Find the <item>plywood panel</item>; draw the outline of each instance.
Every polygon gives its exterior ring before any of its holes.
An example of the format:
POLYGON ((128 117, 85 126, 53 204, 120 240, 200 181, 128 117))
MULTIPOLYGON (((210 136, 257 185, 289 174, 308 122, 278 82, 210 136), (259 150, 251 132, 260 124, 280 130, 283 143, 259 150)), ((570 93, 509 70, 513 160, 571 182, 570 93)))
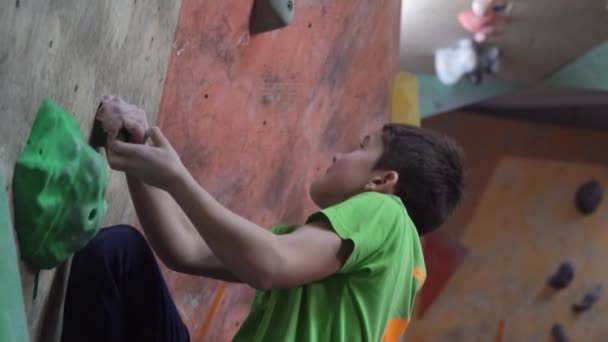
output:
POLYGON ((604 131, 587 129, 572 129, 567 127, 494 117, 487 115, 456 112, 423 120, 423 126, 443 132, 455 138, 463 147, 465 151, 465 163, 467 170, 465 177, 466 187, 466 197, 464 203, 442 229, 449 231, 459 237, 465 230, 473 212, 476 208, 499 159, 506 155, 511 155, 535 159, 561 160, 567 162, 575 162, 608 164, 608 154, 597 152, 608 143, 608 137, 604 131))
POLYGON ((595 164, 573 163, 549 160, 505 157, 499 163, 463 238, 470 251, 460 268, 415 330, 430 341, 487 341, 493 339, 497 322, 504 319, 506 323, 504 341, 533 341, 548 340, 551 324, 561 321, 574 341, 603 341, 608 335, 604 319, 608 311, 608 302, 602 301, 588 313, 577 316, 570 311, 571 305, 596 284, 608 282, 608 277, 604 271, 608 236, 604 232, 608 211, 605 203, 594 215, 583 217, 574 208, 573 197, 578 185, 590 178, 595 178, 608 185, 608 166, 595 164), (562 260, 571 260, 576 266, 576 278, 570 287, 558 293, 552 293, 546 289, 546 280, 562 260))
MULTIPOLYGON (((608 154, 597 153, 597 147, 608 143, 608 138, 602 131, 578 129, 514 120, 503 119, 485 115, 476 115, 465 113, 451 113, 422 121, 424 126, 453 136, 464 147, 467 171, 465 175, 466 191, 465 198, 462 205, 436 234, 450 234, 460 242, 460 238, 467 228, 472 215, 476 209, 500 158, 506 155, 513 155, 528 158, 537 158, 575 162, 608 164, 608 154)), ((440 269, 440 274, 448 274, 455 264, 453 260, 445 263, 442 259, 432 260, 438 252, 430 251, 426 253, 427 262, 438 267, 445 265, 445 269, 440 269)), ((435 298, 427 292, 436 293, 435 289, 442 288, 445 284, 427 284, 422 291, 421 299, 425 307, 432 304, 435 298)), ((429 278, 434 276, 429 273, 429 278)))
MULTIPOLYGON (((602 230, 594 227, 588 219, 581 220, 574 212, 573 199, 576 186, 588 177, 604 177, 605 168, 608 164, 608 155, 600 153, 601 147, 608 143, 608 137, 603 131, 578 129, 464 113, 452 113, 423 121, 423 125, 451 135, 464 147, 466 163, 466 196, 462 206, 442 229, 444 233, 451 234, 468 249, 468 254, 447 283, 423 288, 421 298, 428 297, 428 289, 445 286, 438 297, 430 304, 430 309, 410 325, 409 341, 485 341, 493 339, 501 319, 505 320, 504 340, 508 340, 512 329, 522 329, 531 335, 513 335, 521 341, 536 341, 534 334, 542 332, 543 339, 547 338, 551 319, 568 315, 570 300, 581 295, 584 288, 602 280, 590 278, 589 283, 579 282, 565 300, 560 293, 556 296, 558 304, 548 301, 543 303, 530 299, 541 292, 547 278, 561 260, 570 256, 585 264, 585 243, 594 243, 593 234, 600 235, 602 230), (535 327, 515 326, 509 315, 522 316, 527 309, 544 319, 535 327), (518 279, 500 278, 500 274, 521 267, 525 274, 518 279), (531 251, 531 246, 542 253, 546 248, 545 243, 554 251, 537 259, 531 251), (542 305, 562 310, 554 315, 539 311, 542 305), (557 239, 565 241, 559 257, 553 244, 557 239), (527 263, 543 266, 534 273, 529 270, 527 263), (478 305, 473 313, 466 311, 474 302, 478 305), (466 269, 466 279, 476 280, 472 284, 460 277, 466 269), (514 291, 516 295, 507 296, 500 291, 514 291), (528 230, 527 225, 534 225, 535 235, 528 230), (451 291, 453 284, 461 284, 458 290, 451 291), (518 283, 523 278, 528 279, 524 286, 518 283), (474 273, 467 264, 475 263, 474 273), (580 230, 592 235, 577 235, 580 230), (497 179, 505 178, 498 187, 497 179), (578 242, 574 246, 569 243, 573 239, 578 242), (476 303, 478 293, 483 300, 476 303), (508 310, 517 307, 517 314, 508 310), (488 206, 490 197, 494 202, 488 206)), ((438 251, 426 251, 427 263, 446 266, 440 272, 449 270, 457 259, 435 260, 438 251)), ((581 321, 564 320, 565 325, 574 330, 581 321)), ((604 219, 601 213, 594 219, 596 224, 604 219)), ((598 262, 606 258, 602 255, 596 254, 598 262)), ((601 336, 604 332, 595 331, 593 337, 601 336)))

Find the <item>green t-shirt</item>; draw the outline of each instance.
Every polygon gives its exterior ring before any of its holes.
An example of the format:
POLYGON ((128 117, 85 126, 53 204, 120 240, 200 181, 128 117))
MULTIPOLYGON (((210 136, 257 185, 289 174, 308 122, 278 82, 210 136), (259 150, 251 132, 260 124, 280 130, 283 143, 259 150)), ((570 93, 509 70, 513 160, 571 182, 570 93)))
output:
MULTIPOLYGON (((287 342, 292 341, 321 342, 338 342, 371 341, 396 342, 406 329, 412 312, 415 297, 424 282, 426 272, 420 240, 416 229, 400 199, 395 196, 372 192, 365 192, 311 216, 308 222, 328 219, 336 232, 342 239, 351 239, 355 245, 352 253, 340 271, 323 280, 295 288, 257 292, 250 314, 237 334, 233 341, 287 342)), ((298 226, 279 226, 272 229, 275 234, 290 234, 298 226)))

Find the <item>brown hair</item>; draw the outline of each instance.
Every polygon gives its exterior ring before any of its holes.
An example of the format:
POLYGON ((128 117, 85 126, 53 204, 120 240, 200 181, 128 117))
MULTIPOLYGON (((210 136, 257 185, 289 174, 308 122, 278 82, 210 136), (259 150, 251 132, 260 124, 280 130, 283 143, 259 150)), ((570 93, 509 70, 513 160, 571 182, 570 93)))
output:
POLYGON ((376 169, 397 171, 399 177, 394 194, 400 197, 417 229, 420 236, 424 235, 438 228, 452 213, 460 202, 464 192, 464 160, 462 148, 451 139, 446 136, 427 129, 401 124, 388 124, 383 127, 383 152, 376 165, 376 169))

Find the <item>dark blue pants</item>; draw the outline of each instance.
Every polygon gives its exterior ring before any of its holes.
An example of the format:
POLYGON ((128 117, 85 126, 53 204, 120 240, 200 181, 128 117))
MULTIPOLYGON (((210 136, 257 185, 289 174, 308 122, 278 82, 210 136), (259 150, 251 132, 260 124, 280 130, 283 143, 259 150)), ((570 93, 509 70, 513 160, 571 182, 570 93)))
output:
POLYGON ((151 249, 141 234, 131 226, 122 225, 104 229, 82 250, 74 255, 69 278, 65 303, 62 342, 77 342, 162 341, 175 342, 189 341, 188 331, 179 315, 151 249))

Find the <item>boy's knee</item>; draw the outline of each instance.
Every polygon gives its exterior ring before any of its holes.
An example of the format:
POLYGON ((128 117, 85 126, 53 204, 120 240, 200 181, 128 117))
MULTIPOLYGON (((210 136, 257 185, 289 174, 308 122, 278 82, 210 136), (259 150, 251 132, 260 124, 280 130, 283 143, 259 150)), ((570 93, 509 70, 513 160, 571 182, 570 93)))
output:
POLYGON ((109 242, 121 244, 129 244, 127 245, 145 243, 145 240, 142 234, 137 229, 130 225, 123 224, 101 229, 96 238, 98 238, 103 242, 109 242))
POLYGON ((146 241, 140 232, 130 225, 119 225, 101 229, 97 235, 80 251, 76 254, 85 255, 89 258, 94 257, 99 257, 106 258, 125 251, 129 251, 130 253, 143 251, 149 248, 146 241))

